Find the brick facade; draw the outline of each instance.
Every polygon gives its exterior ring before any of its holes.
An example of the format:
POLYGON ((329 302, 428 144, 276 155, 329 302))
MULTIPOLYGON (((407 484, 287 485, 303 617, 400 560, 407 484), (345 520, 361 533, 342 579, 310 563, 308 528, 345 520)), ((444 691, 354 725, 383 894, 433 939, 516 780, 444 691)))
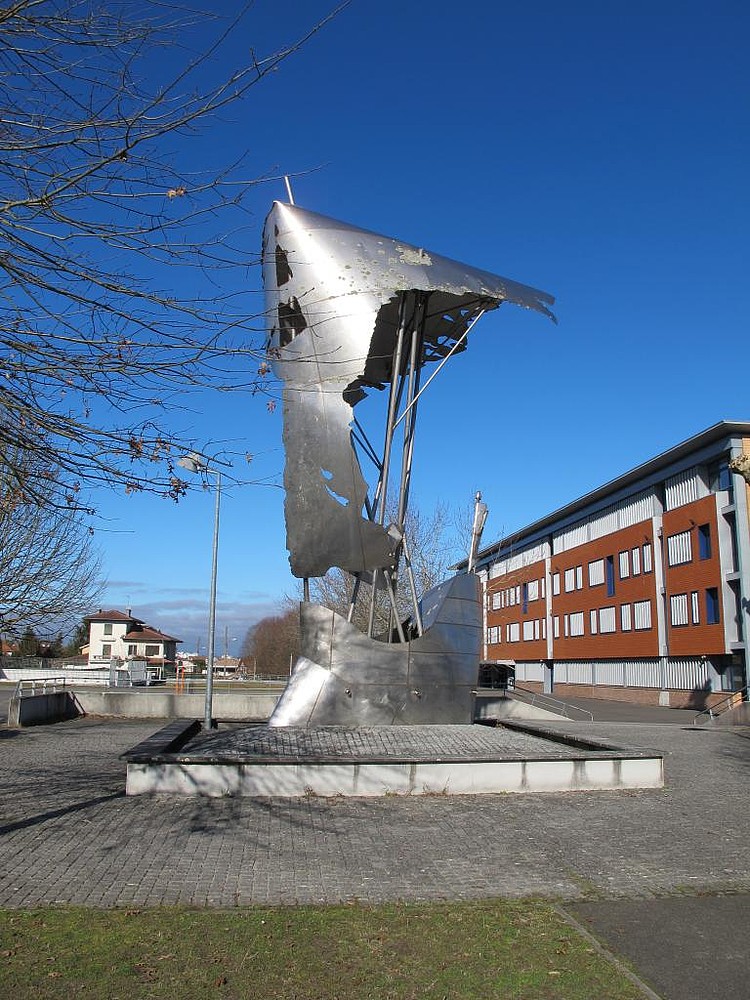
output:
POLYGON ((750 491, 742 479, 728 472, 729 458, 750 451, 750 424, 721 423, 480 553, 477 567, 485 585, 485 660, 516 661, 517 677, 535 686, 584 695, 659 703, 659 691, 671 691, 670 705, 704 706, 747 683, 745 646, 750 605, 750 491))

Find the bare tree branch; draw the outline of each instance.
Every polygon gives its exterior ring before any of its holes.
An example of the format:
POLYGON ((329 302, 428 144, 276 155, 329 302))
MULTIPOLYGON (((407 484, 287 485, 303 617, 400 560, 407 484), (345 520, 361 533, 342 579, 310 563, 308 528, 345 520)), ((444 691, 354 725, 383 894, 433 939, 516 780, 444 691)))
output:
POLYGON ((201 444, 178 439, 167 414, 189 391, 206 387, 263 389, 268 367, 263 356, 263 315, 246 308, 247 296, 237 297, 238 276, 257 267, 259 257, 242 246, 246 196, 262 178, 248 179, 242 160, 210 173, 195 170, 186 145, 204 125, 232 105, 240 105, 254 88, 337 14, 341 6, 297 40, 266 56, 256 56, 248 43, 246 64, 227 68, 223 53, 228 37, 247 31, 247 6, 230 20, 155 4, 105 4, 99 0, 18 0, 0 13, 0 448, 17 491, 27 500, 83 508, 81 487, 102 484, 159 492, 177 499, 188 487, 175 470, 175 457, 201 444), (160 51, 185 53, 183 62, 165 81, 157 81, 160 51), (203 40, 213 27, 216 36, 194 55, 188 51, 197 31, 203 40), (11 466, 11 455, 36 454, 41 461, 11 466), (60 471, 60 489, 50 491, 46 468, 60 471))

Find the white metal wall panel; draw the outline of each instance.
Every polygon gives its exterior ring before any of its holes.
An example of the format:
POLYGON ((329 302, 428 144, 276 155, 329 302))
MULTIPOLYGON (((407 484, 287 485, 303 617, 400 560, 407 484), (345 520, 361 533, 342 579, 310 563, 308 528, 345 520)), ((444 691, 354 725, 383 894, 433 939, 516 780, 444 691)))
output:
POLYGON ((640 566, 640 547, 634 547, 631 554, 632 556, 632 572, 634 576, 640 574, 641 567, 640 566))
POLYGON ((599 610, 599 623, 600 633, 612 633, 616 631, 616 611, 615 607, 606 607, 599 610))
POLYGON ((540 682, 544 680, 544 668, 542 664, 537 662, 530 662, 526 663, 517 663, 515 669, 516 675, 516 679, 520 681, 538 681, 540 682))
POLYGON ((666 663, 665 684, 668 688, 688 690, 707 688, 710 677, 710 667, 707 661, 702 661, 698 659, 687 659, 681 660, 671 659, 666 663))
MULTIPOLYGON (((625 579, 629 577, 630 573, 630 554, 628 550, 624 550, 619 553, 619 574, 621 579, 625 579)), ((637 552, 639 550, 633 550, 637 552)))
POLYGON ((561 532, 553 537, 553 554, 557 554, 568 550, 585 543, 588 541, 588 521, 582 521, 561 532))
POLYGON ((588 542, 649 519, 657 513, 656 500, 653 490, 647 490, 619 502, 590 517, 579 522, 553 536, 553 554, 558 554, 588 542))
POLYGON ((687 594, 670 595, 670 617, 672 626, 684 626, 688 624, 688 601, 687 594))
POLYGON ((653 566, 653 556, 651 543, 644 543, 643 548, 643 572, 648 573, 652 572, 653 566))
POLYGON ((691 595, 692 619, 692 624, 696 625, 700 623, 700 613, 699 592, 692 592, 691 595))
POLYGON ((645 660, 641 661, 624 661, 625 675, 625 681, 628 686, 661 688, 661 683, 660 676, 661 676, 659 660, 645 660))
POLYGON ((705 471, 701 466, 696 466, 667 480, 665 484, 665 509, 669 511, 694 501, 708 494, 708 489, 705 479, 705 471))
POLYGON ((640 602, 635 602, 633 606, 634 616, 634 629, 641 630, 650 628, 652 624, 651 605, 651 601, 642 601, 640 602))
POLYGON ((692 560, 692 554, 691 531, 685 531, 674 535, 668 536, 667 540, 668 558, 668 565, 671 567, 688 563, 692 560))
POLYGON ((611 534, 618 530, 618 509, 616 504, 590 519, 589 532, 589 538, 592 540, 611 534))
POLYGON ((618 514, 619 528, 629 527, 651 518, 657 513, 655 495, 653 490, 647 490, 623 500, 618 506, 618 514))
POLYGON ((596 684, 612 686, 622 686, 624 683, 625 676, 624 664, 619 661, 599 661, 594 666, 594 672, 596 684))
POLYGON ((585 684, 590 685, 594 683, 593 672, 593 664, 589 662, 567 662, 567 683, 574 684, 585 684))

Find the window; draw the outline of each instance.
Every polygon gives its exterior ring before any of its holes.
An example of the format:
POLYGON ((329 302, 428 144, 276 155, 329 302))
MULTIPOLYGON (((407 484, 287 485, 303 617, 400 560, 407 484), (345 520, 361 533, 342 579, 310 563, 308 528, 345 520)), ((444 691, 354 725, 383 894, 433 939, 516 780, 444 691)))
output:
POLYGON ((563 625, 564 637, 569 637, 570 631, 569 624, 570 616, 566 613, 563 617, 563 625))
POLYGON ((705 593, 706 603, 706 620, 707 624, 718 624, 720 620, 718 591, 717 588, 707 588, 705 593))
POLYGON ((696 625, 700 623, 700 609, 699 596, 698 592, 692 592, 691 595, 692 619, 692 624, 696 625))
POLYGON ((613 596, 615 592, 614 558, 611 555, 606 557, 606 572, 607 596, 613 596))
POLYGON ((576 589, 580 590, 583 586, 582 573, 582 566, 577 566, 575 571, 576 575, 576 589))
POLYGON ((699 560, 705 560, 710 559, 712 554, 710 524, 698 525, 699 560))
POLYGON ((565 570, 564 585, 565 583, 565 592, 570 592, 575 590, 575 567, 570 568, 565 570))
POLYGON ((487 633, 487 641, 489 645, 497 644, 499 641, 499 628, 495 626, 488 628, 487 633))
POLYGON ((525 615, 528 611, 528 607, 529 595, 528 590, 529 586, 528 583, 523 583, 522 588, 522 611, 525 615))
POLYGON ((603 634, 608 633, 612 633, 616 631, 616 610, 614 606, 610 607, 602 608, 599 613, 599 620, 600 632, 603 634))
POLYGON ((106 636, 112 636, 113 632, 113 627, 112 623, 104 623, 103 628, 103 634, 106 636))
POLYGON ((635 576, 640 574, 640 556, 641 552, 639 547, 634 547, 631 551, 632 575, 635 576))
POLYGON ((108 657, 111 656, 112 648, 112 644, 102 644, 102 656, 108 657))
POLYGON ((559 616, 553 616, 553 638, 560 638, 560 621, 559 616))
POLYGON ((560 572, 554 572, 552 579, 552 588, 553 596, 556 596, 560 594, 560 572))
POLYGON ((651 628, 651 604, 648 599, 647 601, 635 602, 633 606, 634 618, 634 630, 645 630, 651 628))
POLYGON ((492 610, 497 610, 501 608, 501 592, 497 591, 492 594, 492 610))
POLYGON ((733 485, 732 477, 726 461, 709 468, 709 476, 712 492, 728 491, 730 495, 730 500, 732 499, 733 485))
POLYGON ((671 567, 688 563, 692 561, 692 552, 691 535, 689 530, 673 535, 667 537, 668 565, 671 567))
POLYGON ((542 576, 539 582, 541 589, 541 597, 543 600, 546 596, 546 576, 542 576))
POLYGON ((679 594, 670 596, 670 609, 671 623, 673 627, 685 626, 688 625, 688 601, 687 594, 679 594))
POLYGON ((630 604, 625 604, 621 606, 621 629, 623 632, 630 631, 632 627, 631 606, 630 604))
POLYGON ((603 585, 605 579, 604 572, 604 560, 602 559, 594 561, 588 563, 589 586, 603 585))
POLYGON ((643 572, 648 573, 652 572, 652 544, 649 542, 643 544, 642 550, 643 558, 643 572))
POLYGON ((530 641, 534 639, 534 620, 528 620, 523 622, 523 637, 524 641, 530 641))
POLYGON ((578 637, 584 635, 584 615, 583 612, 573 613, 569 615, 570 623, 569 627, 570 629, 570 637, 578 637))
POLYGON ((508 642, 518 642, 520 639, 520 627, 519 623, 509 623, 506 628, 506 637, 508 642))
POLYGON ((533 580, 528 582, 527 586, 528 594, 528 601, 534 601, 539 599, 539 580, 533 580))
POLYGON ((598 616, 596 610, 590 610, 590 629, 591 635, 596 635, 598 627, 598 616))
POLYGON ((160 651, 160 645, 145 645, 145 656, 155 656, 159 655, 160 651))
POLYGON ((137 652, 137 648, 136 644, 129 644, 128 646, 128 650, 127 652, 128 656, 134 656, 137 652))
POLYGON ((630 562, 629 551, 626 550, 619 553, 619 571, 620 579, 627 579, 630 575, 630 562))

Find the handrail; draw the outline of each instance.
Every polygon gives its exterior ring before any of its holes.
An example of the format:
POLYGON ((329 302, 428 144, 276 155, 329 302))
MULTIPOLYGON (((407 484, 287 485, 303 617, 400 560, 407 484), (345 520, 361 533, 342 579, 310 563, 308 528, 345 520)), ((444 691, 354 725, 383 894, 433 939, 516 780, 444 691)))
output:
POLYGON ((706 709, 696 714, 692 722, 693 725, 698 725, 697 720, 702 716, 706 715, 712 720, 737 706, 747 699, 750 684, 729 693, 713 706, 706 709))
POLYGON ((65 676, 53 676, 51 677, 27 678, 19 680, 14 691, 13 698, 16 699, 33 696, 37 694, 37 686, 41 686, 41 693, 47 693, 48 688, 52 686, 56 690, 61 687, 65 688, 67 682, 65 676), (30 690, 26 690, 26 686, 30 686, 30 690))
POLYGON ((510 690, 516 691, 520 690, 523 694, 531 696, 531 704, 533 705, 539 702, 540 707, 553 706, 555 711, 567 718, 574 719, 568 714, 568 710, 579 712, 590 721, 594 720, 593 713, 578 706, 573 705, 545 694, 541 694, 523 686, 515 682, 514 686, 510 690))

